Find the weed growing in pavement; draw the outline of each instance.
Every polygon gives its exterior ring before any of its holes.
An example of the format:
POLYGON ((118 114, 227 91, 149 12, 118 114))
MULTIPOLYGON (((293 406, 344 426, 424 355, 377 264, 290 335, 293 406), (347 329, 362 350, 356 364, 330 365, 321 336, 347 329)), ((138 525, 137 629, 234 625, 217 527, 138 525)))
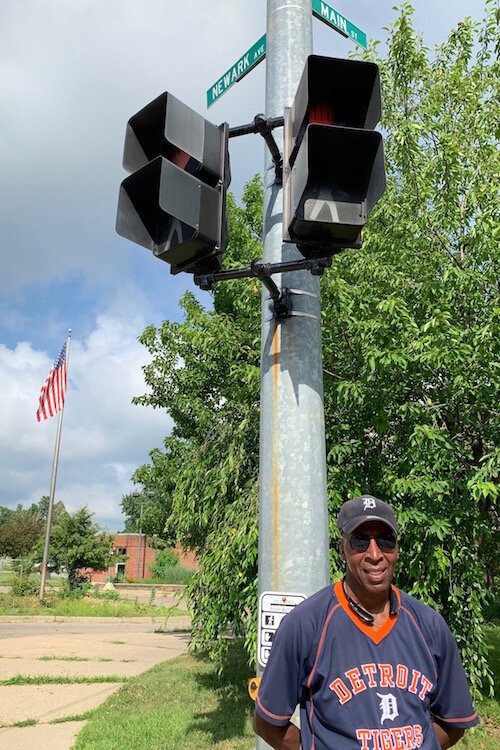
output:
POLYGON ((61 685, 76 684, 111 683, 123 683, 129 679, 123 676, 113 675, 93 676, 89 677, 77 676, 60 676, 44 675, 32 676, 19 674, 11 678, 0 680, 0 686, 27 685, 61 684, 61 685))
POLYGON ((96 709, 91 709, 87 711, 80 714, 75 714, 67 716, 57 718, 47 723, 50 724, 59 724, 68 722, 79 721, 85 721, 91 719, 96 709))
POLYGON ((36 658, 41 661, 68 661, 83 662, 87 662, 91 660, 87 657, 71 656, 64 656, 52 655, 50 656, 41 656, 36 658))
POLYGON ((10 726, 14 727, 19 728, 37 725, 39 720, 28 718, 27 719, 16 722, 10 726))

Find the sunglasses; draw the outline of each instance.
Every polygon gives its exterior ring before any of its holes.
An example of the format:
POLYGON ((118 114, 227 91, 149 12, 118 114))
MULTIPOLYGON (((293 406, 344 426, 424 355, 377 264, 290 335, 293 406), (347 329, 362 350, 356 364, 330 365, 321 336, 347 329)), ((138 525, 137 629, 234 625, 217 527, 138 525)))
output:
POLYGON ((387 552, 395 550, 397 542, 396 537, 391 532, 386 534, 374 535, 373 536, 362 534, 354 534, 349 537, 349 544, 354 552, 365 552, 369 547, 371 539, 375 539, 377 546, 381 552, 387 552))

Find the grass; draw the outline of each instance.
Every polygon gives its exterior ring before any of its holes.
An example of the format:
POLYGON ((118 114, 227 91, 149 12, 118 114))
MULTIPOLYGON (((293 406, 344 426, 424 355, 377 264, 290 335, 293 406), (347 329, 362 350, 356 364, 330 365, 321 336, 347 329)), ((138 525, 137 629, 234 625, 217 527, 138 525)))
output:
MULTIPOLYGON (((93 712, 91 719, 78 736, 73 750, 120 750, 124 747, 132 747, 136 750, 229 750, 255 750, 255 738, 251 726, 253 706, 246 689, 251 675, 241 643, 231 643, 228 665, 219 681, 214 665, 201 656, 188 654, 163 663, 131 680, 93 712)), ((482 721, 479 727, 466 733, 464 738, 457 746, 457 750, 500 750, 500 625, 489 625, 487 631, 490 653, 490 662, 496 678, 496 697, 484 699, 477 707, 482 721)))
POLYGON ((62 656, 52 655, 50 656, 41 656, 36 658, 41 661, 61 661, 82 662, 87 662, 91 660, 87 657, 69 656, 62 656))
POLYGON ((478 750, 498 750, 500 746, 500 625, 489 624, 486 629, 487 640, 489 651, 488 660, 493 672, 495 680, 495 698, 485 698, 477 707, 482 723, 476 729, 466 733, 462 741, 457 745, 457 749, 478 750))
POLYGON ((231 647, 228 665, 220 680, 213 664, 203 657, 187 654, 161 664, 130 681, 96 710, 89 722, 78 735, 74 750, 121 750, 126 747, 142 750, 247 750, 255 749, 255 738, 251 726, 253 704, 248 695, 247 684, 251 676, 241 644, 235 642, 231 647))
MULTIPOLYGON (((0 586, 11 586, 15 579, 19 577, 19 570, 12 570, 5 568, 0 574, 0 586)), ((46 590, 55 589, 59 589, 66 586, 68 580, 63 576, 52 576, 46 580, 46 590)), ((33 573, 33 577, 40 580, 39 574, 33 573)))
POLYGON ((35 725, 39 722, 35 719, 31 719, 29 718, 24 720, 17 722, 12 725, 14 727, 21 728, 35 725))
POLYGON ((57 718, 47 723, 54 724, 59 724, 68 722, 79 721, 85 721, 90 719, 94 714, 96 709, 90 709, 87 711, 79 714, 75 714, 67 716, 57 718))
POLYGON ((37 596, 16 597, 10 594, 0 594, 0 615, 9 616, 43 615, 89 617, 138 617, 145 616, 159 618, 185 616, 190 613, 176 607, 165 607, 123 599, 124 600, 105 600, 97 598, 88 597, 77 599, 48 596, 41 603, 37 596))
POLYGON ((196 573, 195 569, 186 568, 178 564, 164 569, 164 574, 160 577, 154 577, 142 580, 138 583, 151 584, 168 584, 185 585, 196 573))
POLYGON ((125 682, 130 678, 114 675, 92 676, 88 677, 80 676, 61 676, 43 675, 33 676, 19 674, 7 679, 0 680, 0 686, 25 685, 34 685, 57 684, 65 685, 70 684, 116 683, 125 682))
MULTIPOLYGON (((60 717, 47 722, 49 724, 58 724, 77 721, 85 721, 90 719, 95 711, 95 709, 89 709, 88 711, 78 714, 76 714, 60 717)), ((0 728, 20 728, 37 725, 41 723, 39 720, 29 718, 10 724, 0 724, 0 728)))

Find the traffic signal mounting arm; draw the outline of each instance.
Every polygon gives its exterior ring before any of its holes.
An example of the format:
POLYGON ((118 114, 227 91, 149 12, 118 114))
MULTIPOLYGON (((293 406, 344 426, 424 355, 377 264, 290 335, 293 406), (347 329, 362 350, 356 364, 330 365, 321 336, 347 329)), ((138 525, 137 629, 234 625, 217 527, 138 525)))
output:
POLYGON ((275 168, 276 184, 282 184, 283 163, 283 159, 272 133, 273 128, 284 126, 284 117, 267 118, 262 114, 257 114, 254 119, 253 123, 246 125, 233 127, 229 129, 229 138, 236 137, 252 133, 258 133, 262 135, 266 142, 271 154, 275 168))

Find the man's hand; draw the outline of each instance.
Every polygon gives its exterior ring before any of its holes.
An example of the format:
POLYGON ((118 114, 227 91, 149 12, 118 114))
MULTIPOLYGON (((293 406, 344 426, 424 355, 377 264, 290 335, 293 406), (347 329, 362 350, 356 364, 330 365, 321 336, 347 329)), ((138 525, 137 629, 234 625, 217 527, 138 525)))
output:
POLYGON ((464 729, 449 727, 445 728, 435 722, 432 723, 442 750, 446 750, 456 744, 460 740, 464 733, 464 729))
POLYGON ((254 711, 253 726, 255 733, 263 739, 272 747, 276 750, 301 750, 300 733, 297 727, 290 723, 284 727, 276 726, 266 721, 258 714, 254 711))

